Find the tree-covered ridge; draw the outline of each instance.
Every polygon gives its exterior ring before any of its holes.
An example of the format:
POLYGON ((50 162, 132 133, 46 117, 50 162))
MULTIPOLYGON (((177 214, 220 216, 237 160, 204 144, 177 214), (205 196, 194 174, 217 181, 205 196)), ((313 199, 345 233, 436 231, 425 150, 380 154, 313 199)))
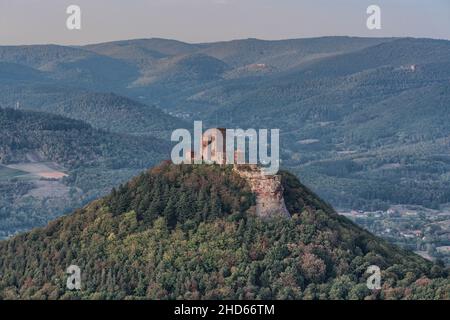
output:
POLYGON ((157 107, 146 105, 120 95, 109 92, 93 92, 77 88, 70 88, 40 84, 38 85, 0 85, 0 106, 13 107, 19 102, 20 109, 45 112, 59 115, 73 119, 80 120, 89 124, 94 128, 122 134, 145 135, 168 139, 172 131, 177 128, 189 127, 182 120, 165 113, 157 107))
POLYGON ((43 226, 56 217, 71 212, 93 200, 109 193, 112 187, 128 180, 143 170, 166 158, 169 153, 168 143, 158 138, 150 136, 138 137, 95 129, 84 122, 46 113, 0 108, 0 238, 7 237, 19 231, 26 231, 38 226, 43 226), (51 181, 40 176, 23 171, 12 169, 6 166, 26 168, 32 172, 50 170, 63 172, 68 175, 57 181, 51 181))
POLYGON ((0 162, 6 164, 18 161, 26 161, 26 154, 31 152, 37 153, 48 161, 54 161, 71 168, 102 165, 112 168, 141 168, 151 165, 156 160, 161 160, 163 151, 168 152, 168 147, 163 141, 153 137, 132 137, 107 132, 95 129, 84 122, 46 113, 8 109, 0 109, 0 133, 2 138, 0 142, 0 162))
POLYGON ((273 299, 398 299, 403 298, 450 299, 450 283, 447 271, 413 254, 402 251, 369 234, 347 220, 335 214, 330 207, 318 199, 288 173, 283 173, 286 205, 291 211, 292 219, 261 220, 252 213, 253 198, 246 183, 228 167, 210 166, 176 166, 165 163, 137 177, 108 196, 51 223, 45 228, 37 229, 0 243, 0 298, 65 299, 71 298, 98 299, 256 299, 260 298, 273 299), (82 290, 74 292, 65 289, 65 269, 73 263, 82 269, 82 290), (375 292, 369 291, 366 286, 366 268, 374 263, 382 269, 382 290, 375 292))
POLYGON ((167 161, 146 173, 142 174, 128 183, 112 190, 111 194, 106 199, 106 204, 111 212, 115 216, 132 211, 136 213, 137 219, 147 225, 151 224, 154 220, 161 216, 165 218, 169 228, 173 228, 179 223, 198 223, 202 221, 207 221, 232 214, 240 214, 246 212, 254 202, 254 197, 246 183, 232 172, 232 167, 222 168, 218 166, 193 165, 184 165, 176 166, 167 161))

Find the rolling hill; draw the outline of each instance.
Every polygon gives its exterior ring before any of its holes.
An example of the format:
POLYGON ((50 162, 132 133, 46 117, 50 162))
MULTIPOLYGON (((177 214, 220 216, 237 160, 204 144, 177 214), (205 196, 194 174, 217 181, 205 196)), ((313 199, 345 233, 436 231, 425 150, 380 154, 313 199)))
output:
POLYGON ((25 85, 21 86, 0 86, 0 90, 3 94, 0 100, 0 105, 12 107, 19 103, 20 109, 45 112, 83 121, 95 128, 111 132, 141 136, 146 135, 162 138, 166 140, 170 139, 170 134, 174 129, 187 127, 186 123, 175 117, 168 115, 156 107, 148 106, 133 100, 113 93, 95 92, 84 90, 50 85, 30 86, 25 85))
POLYGON ((0 46, 0 61, 19 64, 44 72, 52 81, 59 82, 63 82, 75 86, 82 86, 88 88, 104 89, 105 88, 119 88, 127 84, 136 74, 137 70, 131 65, 123 61, 100 55, 94 53, 80 48, 52 45, 34 45, 32 46, 0 46))

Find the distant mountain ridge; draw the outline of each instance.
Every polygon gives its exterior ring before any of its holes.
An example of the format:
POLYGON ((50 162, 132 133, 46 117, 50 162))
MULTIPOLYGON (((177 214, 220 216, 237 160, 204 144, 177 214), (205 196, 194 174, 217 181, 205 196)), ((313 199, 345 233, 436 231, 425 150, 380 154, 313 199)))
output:
POLYGON ((159 137, 168 140, 172 131, 177 128, 182 128, 188 125, 183 121, 167 114, 155 107, 145 105, 126 97, 109 92, 93 92, 82 89, 78 89, 45 85, 37 86, 29 86, 23 85, 14 87, 4 87, 4 94, 0 99, 0 105, 14 107, 18 102, 21 109, 39 111, 60 115, 85 122, 96 128, 112 132, 136 135, 145 135, 159 137))
POLYGON ((135 75, 136 71, 133 66, 129 65, 124 62, 106 56, 102 56, 80 48, 69 47, 54 45, 35 45, 31 46, 0 46, 0 61, 2 61, 24 65, 46 73, 49 79, 58 82, 62 81, 70 85, 90 87, 95 86, 98 88, 112 87, 117 88, 126 84, 127 80, 131 79, 135 75))

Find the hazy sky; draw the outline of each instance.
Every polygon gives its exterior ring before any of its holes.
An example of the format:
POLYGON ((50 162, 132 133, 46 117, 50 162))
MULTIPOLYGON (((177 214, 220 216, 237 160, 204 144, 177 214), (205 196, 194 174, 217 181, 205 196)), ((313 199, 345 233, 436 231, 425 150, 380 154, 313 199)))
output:
POLYGON ((379 36, 403 36, 426 37, 450 39, 450 0, 276 0, 69 0, 0 0, 0 45, 48 43, 69 44, 80 44, 102 42, 121 39, 158 37, 176 39, 189 42, 201 42, 247 38, 276 39, 310 37, 328 35, 379 36), (382 30, 369 31, 366 27, 366 8, 372 4, 380 5, 382 12, 382 30), (80 5, 82 12, 82 29, 69 31, 66 27, 66 8, 72 4, 80 5))

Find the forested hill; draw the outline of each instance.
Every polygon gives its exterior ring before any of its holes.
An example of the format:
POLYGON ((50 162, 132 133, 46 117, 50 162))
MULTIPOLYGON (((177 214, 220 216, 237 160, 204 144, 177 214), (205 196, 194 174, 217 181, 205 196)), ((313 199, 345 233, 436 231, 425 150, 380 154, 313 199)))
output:
POLYGON ((70 168, 102 165, 112 168, 130 167, 141 168, 148 166, 166 157, 169 151, 168 144, 155 137, 134 137, 111 133, 95 129, 84 122, 46 113, 8 109, 0 109, 0 132, 2 138, 0 142, 0 163, 7 164, 14 162, 27 161, 27 153, 37 153, 48 161, 53 161, 70 168))
POLYGON ((137 299, 141 298, 156 299, 260 299, 351 299, 450 298, 450 281, 446 270, 415 255, 393 246, 361 229, 336 213, 287 172, 282 173, 286 205, 292 215, 291 219, 262 220, 253 214, 254 196, 246 182, 233 172, 231 168, 212 165, 178 166, 165 162, 112 191, 109 195, 50 223, 47 227, 33 230, 0 243, 0 298, 67 299, 74 298, 137 299), (373 293, 367 289, 365 271, 369 265, 378 265, 382 271, 382 289, 373 293), (66 268, 73 264, 80 266, 82 277, 81 291, 66 291, 66 268))
POLYGON ((183 121, 167 114, 155 107, 145 105, 114 93, 92 92, 86 90, 56 86, 40 85, 32 86, 26 85, 14 86, 8 85, 0 86, 0 105, 13 107, 19 104, 20 109, 46 112, 74 119, 81 120, 91 125, 95 128, 118 133, 137 135, 146 135, 159 137, 168 140, 173 129, 188 127, 183 121))

